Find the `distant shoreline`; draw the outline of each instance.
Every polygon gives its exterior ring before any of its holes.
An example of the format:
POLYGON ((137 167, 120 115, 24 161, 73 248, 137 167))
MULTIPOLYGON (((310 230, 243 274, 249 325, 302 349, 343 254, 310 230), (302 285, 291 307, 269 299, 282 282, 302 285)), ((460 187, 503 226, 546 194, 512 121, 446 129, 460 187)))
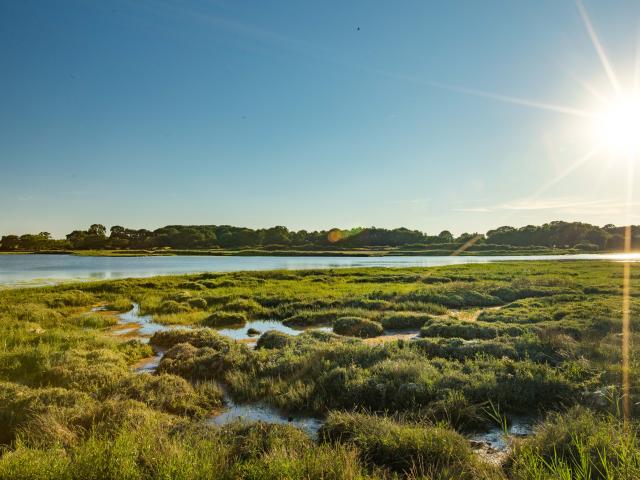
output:
POLYGON ((453 255, 464 256, 510 256, 533 255, 566 255, 586 253, 595 254, 604 254, 625 253, 616 251, 584 251, 573 248, 564 249, 541 247, 537 248, 511 248, 491 250, 470 250, 459 252, 453 250, 435 249, 419 249, 415 250, 391 249, 319 250, 279 250, 245 249, 240 250, 220 249, 211 250, 207 249, 172 250, 168 249, 160 250, 54 250, 32 251, 0 251, 0 255, 64 255, 102 257, 141 257, 164 256, 264 256, 268 257, 277 256, 314 257, 382 257, 405 256, 449 256, 453 255))

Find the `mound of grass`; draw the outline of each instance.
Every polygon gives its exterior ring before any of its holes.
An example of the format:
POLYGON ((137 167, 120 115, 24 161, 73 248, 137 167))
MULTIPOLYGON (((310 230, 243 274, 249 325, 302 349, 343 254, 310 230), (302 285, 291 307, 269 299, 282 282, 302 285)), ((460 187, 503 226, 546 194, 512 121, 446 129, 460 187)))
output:
POLYGON ((422 327, 425 323, 433 318, 431 315, 423 313, 411 312, 398 312, 394 313, 389 313, 382 317, 381 322, 382 327, 386 330, 399 330, 414 329, 422 327))
POLYGON ((157 313, 162 314, 176 314, 189 312, 190 308, 187 304, 181 303, 175 300, 166 300, 160 304, 156 311, 157 313))
POLYGON ((362 338, 369 338, 382 335, 383 329, 379 323, 366 319, 358 317, 341 317, 336 320, 333 325, 333 331, 339 335, 352 336, 362 338))
POLYGON ((214 328, 228 326, 243 326, 248 320, 246 314, 241 312, 231 312, 219 311, 213 313, 202 321, 203 325, 214 328))
POLYGON ((208 305, 206 300, 202 298, 196 297, 188 300, 188 303, 190 307, 198 310, 204 310, 206 309, 208 305))
POLYGON ((466 340, 479 339, 494 339, 500 336, 516 337, 525 334, 525 329, 519 326, 515 325, 482 322, 476 321, 462 321, 451 319, 432 319, 427 321, 420 331, 420 337, 462 338, 466 340))
POLYGON ((510 477, 516 480, 522 480, 534 478, 578 478, 602 480, 611 479, 627 479, 640 478, 640 444, 638 440, 638 428, 636 424, 624 426, 621 420, 612 416, 600 416, 584 408, 576 407, 565 413, 554 413, 536 430, 535 434, 519 443, 511 456, 510 477))
POLYGON ((142 402, 155 409, 170 413, 179 415, 198 416, 202 417, 216 407, 220 407, 223 403, 223 393, 219 386, 209 382, 197 385, 195 388, 181 377, 167 374, 156 375, 142 374, 131 374, 100 392, 102 396, 136 400, 142 402))
POLYGON ((326 442, 342 443, 356 446, 363 460, 400 473, 410 472, 417 477, 424 475, 430 478, 439 478, 476 479, 487 470, 472 452, 466 439, 454 431, 445 427, 407 424, 399 423, 384 417, 355 413, 331 412, 320 432, 320 438, 326 442))
POLYGON ((283 324, 289 326, 298 326, 302 327, 307 326, 312 326, 330 323, 334 322, 338 317, 338 312, 334 311, 304 311, 287 318, 283 322, 283 324))
POLYGON ((268 349, 275 349, 282 348, 290 344, 292 340, 292 336, 276 330, 270 330, 263 333, 258 339, 257 343, 256 348, 261 349, 263 348, 268 349))

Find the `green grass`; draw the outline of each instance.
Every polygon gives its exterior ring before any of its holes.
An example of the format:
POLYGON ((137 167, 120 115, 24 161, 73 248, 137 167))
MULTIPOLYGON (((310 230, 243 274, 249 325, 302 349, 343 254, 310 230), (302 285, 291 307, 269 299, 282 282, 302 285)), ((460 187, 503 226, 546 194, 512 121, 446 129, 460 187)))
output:
MULTIPOLYGON (((426 268, 237 272, 119 280, 0 291, 0 478, 468 478, 473 479, 638 478, 637 405, 640 400, 639 334, 632 333, 630 363, 632 417, 624 427, 620 419, 622 264, 568 261, 507 263, 426 268), (204 425, 203 419, 223 407, 225 391, 237 402, 263 402, 289 412, 315 413, 328 419, 318 443, 293 427, 239 424, 219 429, 204 425), (463 435, 492 421, 487 406, 496 405, 505 415, 526 414, 541 418, 534 435, 519 441, 502 467, 488 465, 471 451, 463 435), (152 346, 110 334, 116 318, 109 312, 90 312, 95 305, 122 312, 134 302, 160 323, 193 326, 193 330, 174 330, 155 334, 150 344, 167 351, 155 375, 135 374, 131 367, 152 353, 152 346), (218 334, 214 327, 245 322, 254 319, 278 319, 289 325, 309 327, 332 324, 338 334, 309 330, 297 336, 265 331, 255 350, 218 334), (422 338, 374 343, 357 338, 381 334, 383 330, 420 332, 422 338)), ((632 266, 631 331, 640 328, 640 277, 632 266)))

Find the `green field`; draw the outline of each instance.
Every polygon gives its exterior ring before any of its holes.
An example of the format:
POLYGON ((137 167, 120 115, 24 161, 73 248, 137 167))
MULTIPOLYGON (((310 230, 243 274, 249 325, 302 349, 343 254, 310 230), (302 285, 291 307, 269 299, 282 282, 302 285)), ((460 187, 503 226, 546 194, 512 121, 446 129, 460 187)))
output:
MULTIPOLYGON (((640 479, 640 452, 637 437, 640 367, 636 334, 631 333, 629 422, 622 421, 621 354, 623 263, 569 261, 565 262, 516 262, 431 268, 321 270, 218 273, 90 283, 0 291, 0 478, 265 478, 590 479, 640 479), (263 402, 291 415, 312 415, 326 420, 315 440, 291 425, 237 422, 221 427, 209 426, 204 420, 224 410, 228 395, 236 404, 263 402), (524 415, 536 419, 532 435, 504 439, 511 447, 500 456, 479 452, 468 437, 524 415), (296 337, 277 332, 263 333, 254 349, 216 333, 215 327, 241 324, 256 319, 278 319, 288 326, 309 329, 296 337), (114 335, 118 313, 129 310, 133 302, 160 324, 194 326, 155 333, 148 346, 134 336, 114 335), (133 368, 152 353, 152 347, 166 352, 155 374, 136 374, 133 368), (313 329, 332 325, 341 335, 313 329)), ((640 274, 631 268, 631 328, 637 331, 640 308, 640 274)))

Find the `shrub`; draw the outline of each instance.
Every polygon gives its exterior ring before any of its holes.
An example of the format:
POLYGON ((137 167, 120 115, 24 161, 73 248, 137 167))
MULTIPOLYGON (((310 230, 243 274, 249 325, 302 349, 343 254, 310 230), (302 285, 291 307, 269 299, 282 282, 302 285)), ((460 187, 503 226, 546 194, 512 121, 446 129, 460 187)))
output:
POLYGON ((333 329, 334 332, 341 335, 353 336, 363 338, 369 338, 378 336, 383 333, 383 329, 380 324, 360 317, 343 317, 338 319, 334 322, 333 329))

